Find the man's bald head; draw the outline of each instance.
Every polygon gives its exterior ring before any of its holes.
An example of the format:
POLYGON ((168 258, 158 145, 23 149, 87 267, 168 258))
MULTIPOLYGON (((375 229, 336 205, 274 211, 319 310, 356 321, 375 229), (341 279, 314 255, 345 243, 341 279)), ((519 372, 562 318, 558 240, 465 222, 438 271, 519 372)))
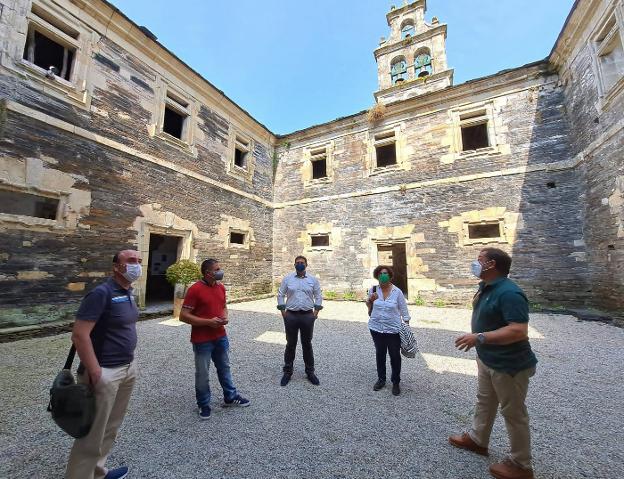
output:
POLYGON ((135 250, 122 250, 114 255, 113 260, 113 264, 119 264, 134 263, 141 262, 139 253, 135 250))

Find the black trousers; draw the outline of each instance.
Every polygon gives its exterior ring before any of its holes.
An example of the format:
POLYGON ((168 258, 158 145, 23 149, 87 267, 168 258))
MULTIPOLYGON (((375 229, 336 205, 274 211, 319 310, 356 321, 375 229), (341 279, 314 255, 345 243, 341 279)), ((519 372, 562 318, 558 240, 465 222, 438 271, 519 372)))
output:
POLYGON ((283 370, 285 374, 292 374, 293 370, 293 365, 296 354, 297 341, 300 334, 301 341, 306 373, 314 373, 314 358, 312 344, 313 333, 315 318, 313 311, 305 312, 298 312, 286 311, 284 321, 287 344, 285 349, 283 370))
POLYGON ((400 347, 401 345, 399 333, 393 334, 381 333, 371 330, 370 331, 374 342, 376 353, 377 374, 379 379, 385 381, 386 379, 386 354, 389 354, 391 366, 391 383, 396 384, 400 383, 401 361, 400 347))

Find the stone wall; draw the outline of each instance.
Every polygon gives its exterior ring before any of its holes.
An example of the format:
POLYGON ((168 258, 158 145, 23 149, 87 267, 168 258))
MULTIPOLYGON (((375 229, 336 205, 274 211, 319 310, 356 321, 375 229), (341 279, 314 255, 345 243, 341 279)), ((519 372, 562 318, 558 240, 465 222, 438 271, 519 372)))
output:
MULTIPOLYGON (((271 133, 221 95, 219 105, 179 76, 190 78, 194 75, 174 70, 167 72, 148 58, 143 58, 131 43, 117 43, 105 36, 91 46, 94 54, 88 65, 89 96, 84 103, 62 94, 45 82, 55 82, 32 70, 19 74, 21 66, 8 63, 5 55, 0 73, 2 104, 0 147, 0 185, 5 189, 60 197, 62 211, 55 220, 0 214, 0 286, 0 327, 18 326, 71 318, 81 297, 110 273, 112 255, 121 248, 137 248, 147 260, 150 233, 178 236, 182 240, 181 257, 200 261, 207 257, 218 257, 226 273, 225 283, 231 297, 253 296, 271 291, 273 166, 271 133), (177 141, 158 131, 165 90, 180 92, 190 102, 189 142, 177 141), (228 174, 233 157, 232 132, 241 133, 252 140, 252 150, 248 156, 249 170, 238 174, 228 174), (246 233, 245 245, 229 245, 230 227, 246 233)), ((1 21, 13 21, 18 31, 30 2, 15 1, 1 21)), ((19 31, 13 37, 7 36, 2 44, 6 54, 14 49, 20 38, 19 31)), ((142 303, 146 286, 145 277, 135 285, 142 303)), ((91 20, 88 26, 97 30, 97 20, 91 20)))
POLYGON ((607 91, 602 87, 595 49, 596 39, 605 21, 615 13, 619 20, 619 35, 624 39, 624 7, 622 1, 584 1, 570 17, 567 28, 563 33, 555 49, 553 57, 560 71, 565 94, 564 102, 571 127, 570 141, 572 153, 578 160, 579 183, 583 200, 583 230, 587 251, 588 277, 591 300, 590 304, 599 309, 608 310, 620 315, 624 308, 624 123, 624 74, 614 87, 607 91))
POLYGON ((378 262, 377 243, 398 242, 406 243, 409 298, 466 305, 473 293, 476 282, 470 275, 469 264, 483 246, 502 247, 514 256, 512 275, 526 289, 534 303, 568 304, 584 300, 586 292, 581 196, 567 141, 569 130, 557 77, 549 74, 546 64, 510 72, 505 79, 491 78, 472 85, 463 94, 442 92, 395 114, 390 107, 381 124, 369 125, 364 114, 330 125, 313 128, 281 139, 280 160, 275 179, 281 185, 276 191, 274 266, 275 281, 292 268, 294 256, 302 253, 310 259, 310 269, 321 278, 325 291, 361 294, 372 281, 371 272, 378 262), (458 126, 454 123, 456 110, 467 111, 489 107, 493 147, 468 154, 458 152, 455 143, 458 126), (397 148, 401 164, 386 171, 369 169, 370 136, 397 126, 397 148), (306 150, 331 141, 333 180, 306 187, 301 177, 306 168, 306 150), (467 241, 464 229, 467 223, 502 219, 505 231, 498 241, 467 241), (330 235, 330 248, 311 248, 309 236, 323 232, 330 235))

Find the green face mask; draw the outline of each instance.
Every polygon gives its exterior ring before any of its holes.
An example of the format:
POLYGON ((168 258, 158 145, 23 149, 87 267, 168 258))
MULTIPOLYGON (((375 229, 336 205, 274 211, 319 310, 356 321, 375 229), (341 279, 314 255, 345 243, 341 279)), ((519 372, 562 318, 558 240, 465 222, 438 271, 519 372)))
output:
POLYGON ((379 282, 383 284, 387 283, 390 281, 390 277, 388 273, 381 273, 378 278, 379 278, 379 282))

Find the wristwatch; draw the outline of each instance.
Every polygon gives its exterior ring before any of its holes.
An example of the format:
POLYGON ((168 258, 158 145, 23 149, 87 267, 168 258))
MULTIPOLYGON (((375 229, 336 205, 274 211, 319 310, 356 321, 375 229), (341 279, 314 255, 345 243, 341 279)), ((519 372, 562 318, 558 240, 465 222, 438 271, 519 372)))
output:
POLYGON ((481 345, 485 344, 486 338, 484 333, 478 333, 477 336, 477 341, 479 345, 481 345))

